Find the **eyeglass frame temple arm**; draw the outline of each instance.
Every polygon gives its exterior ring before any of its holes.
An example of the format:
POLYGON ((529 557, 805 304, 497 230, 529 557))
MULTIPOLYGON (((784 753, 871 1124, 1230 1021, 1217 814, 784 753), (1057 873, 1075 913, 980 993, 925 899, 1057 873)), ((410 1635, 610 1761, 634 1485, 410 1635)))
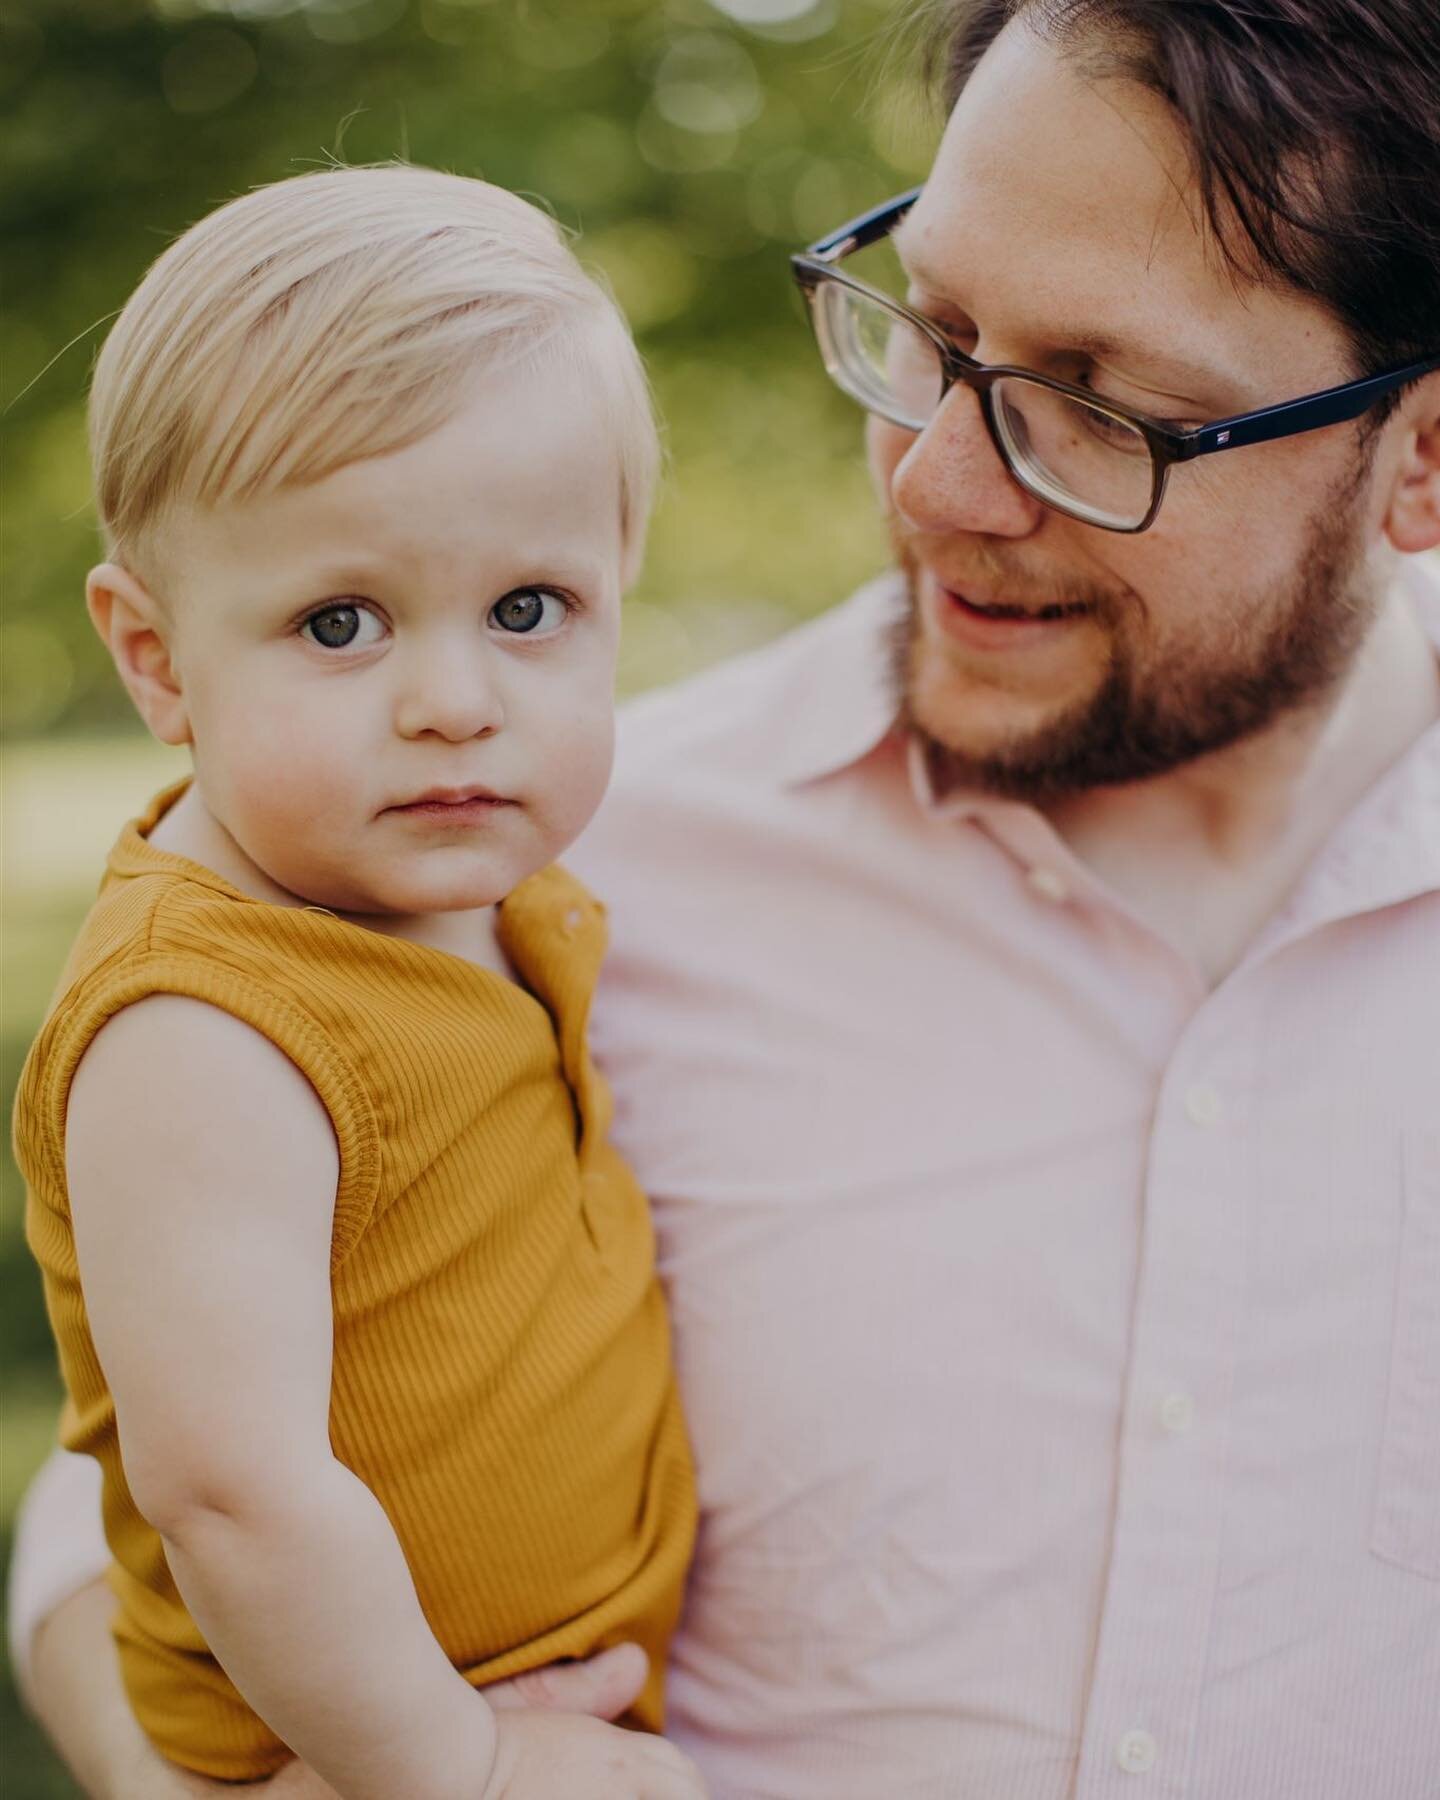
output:
POLYGON ((905 193, 887 200, 808 246, 803 253, 805 257, 827 264, 832 264, 854 251, 865 248, 887 236, 899 219, 918 199, 923 190, 920 185, 905 193))
POLYGON ((1358 418, 1386 394, 1440 368, 1440 354, 1249 413, 1218 419, 1188 433, 1163 434, 1176 462, 1233 448, 1265 442, 1358 418))

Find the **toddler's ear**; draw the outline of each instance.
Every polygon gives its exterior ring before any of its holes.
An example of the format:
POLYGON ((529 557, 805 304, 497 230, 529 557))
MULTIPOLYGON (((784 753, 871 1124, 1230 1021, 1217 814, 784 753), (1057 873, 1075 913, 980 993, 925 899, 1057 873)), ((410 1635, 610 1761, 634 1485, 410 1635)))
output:
POLYGON ((170 647, 170 623, 163 607, 137 577, 118 564, 108 561, 91 570, 86 582, 87 607, 94 626, 110 652, 121 679, 152 734, 166 744, 183 745, 192 742, 188 714, 170 647))

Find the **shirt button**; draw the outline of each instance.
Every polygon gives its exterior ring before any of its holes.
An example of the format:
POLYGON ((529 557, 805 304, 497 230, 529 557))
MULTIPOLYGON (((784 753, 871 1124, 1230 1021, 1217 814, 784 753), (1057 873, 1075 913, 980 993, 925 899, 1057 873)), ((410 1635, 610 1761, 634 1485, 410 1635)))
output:
POLYGON ((1189 1431, 1194 1422, 1195 1410, 1193 1401, 1188 1394, 1176 1392, 1164 1397, 1159 1409, 1160 1424, 1168 1433, 1179 1435, 1189 1431))
POLYGON ((1116 1747, 1116 1759, 1119 1767, 1127 1773, 1143 1774, 1154 1769, 1158 1754, 1158 1747, 1153 1736, 1144 1730, 1134 1729, 1127 1732, 1120 1738, 1116 1747))
POLYGON ((1198 1081, 1188 1089, 1184 1098, 1184 1109, 1191 1122, 1200 1127, 1211 1127, 1218 1123, 1224 1112, 1223 1102, 1217 1091, 1208 1084, 1198 1081))
POLYGON ((1069 885, 1061 875, 1052 868, 1037 865, 1029 870, 1027 879, 1033 891, 1039 896, 1056 904, 1065 902, 1069 897, 1069 885))

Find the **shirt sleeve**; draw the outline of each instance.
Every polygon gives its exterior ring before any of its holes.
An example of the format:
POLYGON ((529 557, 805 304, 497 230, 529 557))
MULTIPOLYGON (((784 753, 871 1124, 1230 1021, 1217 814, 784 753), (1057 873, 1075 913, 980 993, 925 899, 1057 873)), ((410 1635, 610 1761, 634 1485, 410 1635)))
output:
POLYGON ((56 1449, 38 1472, 26 1492, 18 1514, 9 1577, 7 1630, 15 1682, 28 1703, 31 1698, 31 1648, 35 1632, 60 1604, 104 1574, 110 1561, 102 1526, 100 1465, 90 1457, 56 1449))

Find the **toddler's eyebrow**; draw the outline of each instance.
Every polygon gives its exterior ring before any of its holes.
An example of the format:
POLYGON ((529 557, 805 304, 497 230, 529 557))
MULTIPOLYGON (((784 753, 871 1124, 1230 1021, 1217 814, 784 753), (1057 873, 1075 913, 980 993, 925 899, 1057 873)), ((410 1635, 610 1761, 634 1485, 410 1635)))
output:
POLYGON ((292 585, 308 590, 327 590, 336 592, 367 588, 382 575, 385 566, 384 559, 366 560, 362 559, 320 558, 313 562, 300 562, 295 566, 292 585))

